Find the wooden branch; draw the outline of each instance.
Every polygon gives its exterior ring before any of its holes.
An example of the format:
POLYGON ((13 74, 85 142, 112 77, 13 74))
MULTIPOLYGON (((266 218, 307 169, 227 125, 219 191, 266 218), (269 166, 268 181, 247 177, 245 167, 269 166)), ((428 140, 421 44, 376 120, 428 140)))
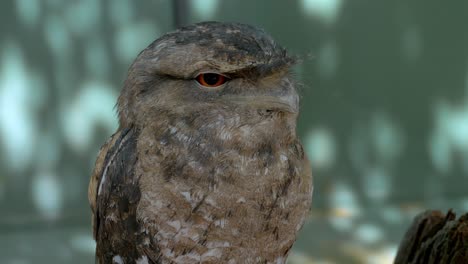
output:
POLYGON ((399 264, 457 264, 468 263, 468 213, 463 215, 457 220, 455 214, 451 210, 445 215, 439 211, 427 211, 417 216, 406 233, 401 243, 394 263, 399 264))

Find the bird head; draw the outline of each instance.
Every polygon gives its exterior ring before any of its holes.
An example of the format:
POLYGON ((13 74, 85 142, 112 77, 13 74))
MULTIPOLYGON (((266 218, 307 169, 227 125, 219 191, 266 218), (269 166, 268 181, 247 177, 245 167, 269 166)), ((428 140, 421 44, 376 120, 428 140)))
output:
POLYGON ((156 40, 140 53, 130 68, 126 82, 118 102, 120 125, 125 127, 139 122, 159 113, 167 113, 191 115, 200 115, 216 111, 248 113, 249 118, 255 117, 278 116, 294 120, 294 125, 297 118, 299 99, 294 83, 290 75, 290 68, 296 61, 266 33, 262 30, 246 24, 213 22, 205 22, 188 26, 164 35, 156 40))

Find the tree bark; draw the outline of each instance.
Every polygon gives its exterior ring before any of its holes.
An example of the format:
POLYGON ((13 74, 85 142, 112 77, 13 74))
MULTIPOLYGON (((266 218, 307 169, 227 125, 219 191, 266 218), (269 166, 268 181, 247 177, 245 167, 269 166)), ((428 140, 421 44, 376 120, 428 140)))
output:
POLYGON ((468 213, 463 215, 457 220, 455 214, 451 210, 445 215, 439 211, 426 211, 417 216, 410 227, 407 231, 400 245, 395 259, 394 264, 456 264, 468 263, 468 213))

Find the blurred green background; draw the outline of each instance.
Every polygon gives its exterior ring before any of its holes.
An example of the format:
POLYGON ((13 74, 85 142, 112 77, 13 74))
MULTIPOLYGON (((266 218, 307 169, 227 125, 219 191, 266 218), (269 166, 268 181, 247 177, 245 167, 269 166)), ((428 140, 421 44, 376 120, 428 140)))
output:
MULTIPOLYGON (((346 0, 250 1, 188 0, 188 14, 182 17, 189 23, 206 20, 237 21, 262 27, 284 46, 305 61, 294 70, 301 83, 302 104, 299 131, 314 169, 315 193, 311 215, 294 248, 289 263, 391 263, 400 240, 414 215, 428 208, 446 210, 453 207, 459 213, 468 211, 468 1, 405 0, 346 0)), ((2 0, 0 8, 0 263, 11 264, 46 263, 94 263, 94 243, 91 236, 90 212, 86 196, 88 180, 99 147, 117 127, 114 106, 128 68, 138 52, 163 33, 174 29, 173 5, 171 1, 92 0, 72 1, 50 0, 2 0)))

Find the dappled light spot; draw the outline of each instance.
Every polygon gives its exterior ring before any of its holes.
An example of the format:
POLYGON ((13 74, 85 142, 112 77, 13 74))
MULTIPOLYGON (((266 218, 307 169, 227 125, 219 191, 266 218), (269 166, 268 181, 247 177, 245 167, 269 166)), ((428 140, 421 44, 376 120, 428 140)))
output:
POLYGON ((326 24, 333 24, 337 20, 342 4, 343 0, 303 0, 301 1, 303 8, 304 12, 309 15, 317 18, 326 24))
POLYGON ((329 221, 333 227, 340 231, 349 231, 353 226, 353 220, 360 216, 362 212, 361 205, 358 203, 355 191, 351 189, 349 185, 342 183, 336 183, 333 187, 332 191, 329 195, 329 205, 331 209, 332 214, 330 216, 329 221))
POLYGON ((346 217, 350 214, 348 210, 343 210, 342 208, 338 208, 333 210, 332 210, 331 214, 328 220, 333 228, 340 232, 345 232, 349 231, 353 228, 353 224, 354 222, 352 218, 346 217))
POLYGON ((335 263, 331 260, 323 259, 319 259, 310 255, 310 254, 299 252, 293 250, 289 255, 286 263, 291 264, 328 264, 335 263))
POLYGON ((336 157, 336 145, 334 137, 331 133, 331 131, 325 128, 318 128, 313 130, 308 133, 305 139, 305 150, 311 162, 313 168, 319 170, 326 169, 330 169, 334 165, 336 157))
POLYGON ((371 202, 381 202, 389 197, 392 189, 391 180, 391 176, 386 168, 382 167, 372 167, 363 171, 361 183, 366 196, 370 199, 371 202))
POLYGON ((44 28, 44 33, 46 42, 55 57, 59 58, 63 60, 67 57, 73 48, 72 43, 69 32, 65 27, 63 19, 55 15, 50 15, 46 17, 44 28))
POLYGON ((72 147, 76 151, 82 152, 89 148, 95 131, 98 127, 104 128, 110 133, 117 128, 117 118, 113 108, 117 99, 117 94, 109 84, 96 82, 86 82, 82 86, 78 95, 68 108, 63 110, 62 121, 64 128, 66 140, 72 147))
POLYGON ((378 242, 383 239, 383 231, 377 226, 373 224, 372 224, 364 223, 366 224, 361 224, 355 228, 354 233, 355 238, 359 241, 366 244, 373 244, 378 242))
POLYGON ((450 144, 448 138, 440 131, 434 131, 430 137, 429 142, 429 153, 432 160, 432 163, 435 169, 443 175, 445 175, 451 171, 452 167, 452 153, 450 144))
POLYGON ((13 2, 16 4, 16 9, 18 16, 19 20, 25 25, 31 28, 31 27, 36 26, 38 22, 41 14, 41 5, 40 0, 17 0, 13 2))
POLYGON ((403 134, 400 128, 395 121, 390 118, 386 113, 380 112, 376 112, 372 117, 370 124, 370 129, 372 134, 373 146, 375 149, 376 153, 382 162, 389 163, 395 161, 395 159, 399 157, 403 151, 404 147, 404 140, 403 134))
MULTIPOLYGON (((35 75, 26 68, 22 52, 15 42, 11 42, 6 44, 1 54, 0 71, 0 142, 2 143, 4 152, 2 156, 9 168, 16 171, 23 171, 28 167, 32 159, 36 141, 36 136, 37 124, 34 111, 37 105, 33 102, 37 102, 33 97, 34 93, 31 91, 32 79, 35 75)), ((38 89, 42 88, 38 86, 38 89)))
POLYGON ((366 263, 371 264, 377 264, 375 263, 382 264, 390 264, 394 263, 394 259, 397 253, 398 246, 396 245, 390 245, 378 249, 373 251, 374 252, 370 254, 366 263))
POLYGON ((381 215, 383 219, 387 222, 391 224, 398 224, 402 223, 403 219, 403 215, 400 209, 394 206, 384 206, 380 212, 381 215))
POLYGON ((67 6, 65 10, 65 16, 68 28, 75 34, 82 36, 84 36, 96 30, 99 20, 101 17, 101 13, 100 9, 101 5, 100 1, 90 0, 82 0, 78 1, 71 1, 67 2, 67 6))
POLYGON ((78 233, 80 234, 75 234, 70 240, 71 247, 75 250, 85 253, 94 253, 95 251, 96 243, 90 233, 78 233))
POLYGON ((349 140, 349 156, 355 169, 359 172, 363 184, 371 189, 366 188, 368 197, 378 199, 383 199, 387 197, 391 189, 389 175, 390 169, 398 162, 398 158, 402 155, 405 147, 404 135, 401 128, 387 114, 380 111, 375 111, 371 117, 364 121, 356 122, 351 129, 351 136, 349 140))
POLYGON ((458 151, 468 151, 468 104, 467 104, 456 107, 453 107, 451 113, 450 113, 448 122, 445 124, 449 127, 446 128, 449 136, 453 145, 454 149, 458 151))
POLYGON ((460 204, 461 202, 461 207, 463 211, 468 212, 468 197, 465 197, 461 199, 460 204))
POLYGON ((56 218, 60 216, 64 201, 63 200, 63 190, 61 184, 60 184, 56 175, 49 171, 43 171, 35 175, 33 179, 31 187, 32 187, 31 193, 33 202, 40 214, 44 217, 51 220, 56 218))
POLYGON ((215 14, 217 10, 219 4, 219 0, 191 0, 190 2, 191 6, 193 9, 196 16, 202 19, 208 19, 212 18, 215 14))
MULTIPOLYGON (((468 99, 464 104, 452 105, 444 101, 440 101, 435 104, 434 111, 434 126, 429 143, 429 150, 434 167, 440 172, 445 173, 449 173, 453 165, 452 163, 455 155, 461 156, 466 162, 468 158, 468 99)), ((464 166, 465 172, 468 173, 468 166, 464 166)))
POLYGON ((122 63, 129 64, 133 61, 140 51, 148 46, 152 41, 158 37, 159 31, 152 22, 148 21, 133 23, 119 28, 114 37, 114 43, 117 57, 122 63))
POLYGON ((342 263, 352 263, 375 264, 392 264, 396 254, 397 246, 392 244, 383 246, 365 245, 353 241, 351 242, 345 243, 341 249, 347 256, 347 261, 342 263))

